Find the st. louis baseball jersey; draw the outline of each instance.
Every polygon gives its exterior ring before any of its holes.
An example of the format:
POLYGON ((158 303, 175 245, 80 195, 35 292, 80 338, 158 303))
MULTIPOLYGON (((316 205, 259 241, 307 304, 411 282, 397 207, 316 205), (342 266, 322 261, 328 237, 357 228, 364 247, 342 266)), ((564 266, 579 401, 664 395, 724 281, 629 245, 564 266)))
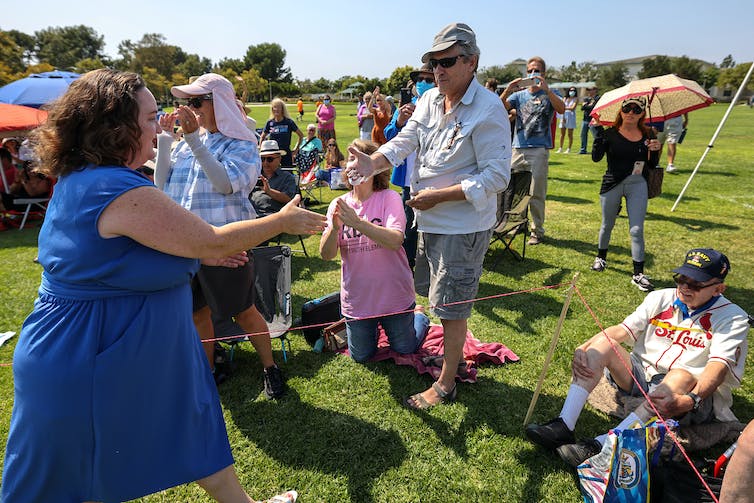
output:
POLYGON ((621 323, 632 337, 627 343, 633 346, 633 354, 641 361, 645 371, 645 379, 649 380, 657 374, 664 374, 673 369, 684 369, 698 378, 710 361, 718 361, 726 365, 729 371, 725 381, 713 395, 713 408, 716 418, 723 421, 737 420, 730 409, 732 402, 731 388, 738 387, 743 376, 747 350, 748 316, 742 309, 721 295, 713 304, 698 311, 692 311, 686 319, 680 308, 674 304, 677 297, 675 288, 668 288, 649 293, 642 304, 621 323))

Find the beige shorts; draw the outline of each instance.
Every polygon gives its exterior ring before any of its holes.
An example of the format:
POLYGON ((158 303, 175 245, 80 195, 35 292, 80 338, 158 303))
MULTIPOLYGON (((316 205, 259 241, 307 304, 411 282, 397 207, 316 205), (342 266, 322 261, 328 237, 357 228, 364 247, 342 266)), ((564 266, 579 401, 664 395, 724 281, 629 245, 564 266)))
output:
POLYGON ((415 271, 415 285, 417 293, 428 297, 433 314, 442 319, 453 320, 467 319, 470 317, 474 299, 477 293, 484 257, 489 246, 492 230, 488 230, 467 234, 450 235, 419 232, 415 271))

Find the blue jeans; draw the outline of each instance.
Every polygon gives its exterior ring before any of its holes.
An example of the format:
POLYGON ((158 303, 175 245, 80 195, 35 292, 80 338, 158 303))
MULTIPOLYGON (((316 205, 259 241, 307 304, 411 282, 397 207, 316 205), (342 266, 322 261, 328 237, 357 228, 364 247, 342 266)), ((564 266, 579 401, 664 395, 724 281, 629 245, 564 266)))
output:
POLYGON ((596 126, 589 126, 589 121, 582 121, 582 124, 580 134, 581 142, 580 153, 587 153, 588 149, 588 134, 591 130, 593 138, 596 135, 596 126))
POLYGON ((320 181, 324 181, 328 183, 328 185, 331 181, 331 174, 330 170, 318 169, 315 173, 315 178, 320 181))
POLYGON ((402 354, 409 354, 415 352, 421 345, 428 331, 430 322, 428 317, 424 313, 416 312, 410 312, 382 317, 378 317, 360 320, 346 318, 346 328, 350 355, 356 362, 364 362, 372 358, 377 351, 378 329, 378 324, 382 326, 388 338, 391 349, 402 354))

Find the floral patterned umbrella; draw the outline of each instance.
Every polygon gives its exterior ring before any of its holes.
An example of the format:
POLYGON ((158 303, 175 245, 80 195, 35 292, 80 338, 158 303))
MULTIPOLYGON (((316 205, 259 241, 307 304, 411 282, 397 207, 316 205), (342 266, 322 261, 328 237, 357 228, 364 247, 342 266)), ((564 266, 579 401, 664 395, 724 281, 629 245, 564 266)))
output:
POLYGON ((623 101, 628 98, 643 96, 647 99, 648 103, 647 117, 653 122, 660 122, 712 104, 713 100, 698 83, 692 80, 683 79, 673 74, 633 81, 626 85, 608 92, 602 96, 592 111, 591 117, 603 125, 609 126, 614 123, 623 101))

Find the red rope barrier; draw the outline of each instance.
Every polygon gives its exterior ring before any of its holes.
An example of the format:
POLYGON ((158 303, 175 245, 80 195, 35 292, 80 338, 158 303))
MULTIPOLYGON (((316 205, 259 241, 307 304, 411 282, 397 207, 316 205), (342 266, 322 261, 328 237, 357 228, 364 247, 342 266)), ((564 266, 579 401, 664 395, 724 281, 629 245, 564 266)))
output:
POLYGON ((584 298, 578 287, 574 286, 576 292, 587 310, 599 328, 601 333, 605 336, 613 351, 626 369, 639 390, 661 423, 666 426, 666 430, 684 458, 710 495, 715 503, 719 503, 717 498, 680 443, 675 434, 668 426, 665 420, 659 412, 649 396, 643 389, 641 385, 632 371, 631 366, 623 358, 621 354, 618 350, 613 340, 608 337, 603 326, 594 312, 584 298))
MULTIPOLYGON (((560 284, 549 285, 523 290, 494 295, 472 299, 459 301, 430 307, 441 307, 450 306, 473 302, 490 300, 514 295, 533 292, 550 289, 555 289, 565 285, 570 285, 570 283, 558 283, 560 284)), ((265 335, 270 335, 271 331, 267 330, 253 333, 249 333, 208 339, 202 339, 202 343, 230 341, 240 339, 265 335)), ((292 327, 285 330, 285 332, 313 328, 322 328, 330 325, 332 322, 322 323, 292 327)), ((385 317, 399 314, 403 314, 414 311, 414 309, 406 310, 358 318, 354 318, 354 320, 362 320, 385 317)), ((11 362, 7 363, 0 363, 0 367, 8 367, 13 366, 11 362)))
MULTIPOLYGON (((642 388, 631 368, 625 361, 613 342, 607 335, 600 321, 576 285, 573 285, 574 289, 585 307, 599 328, 601 333, 605 335, 612 349, 626 369, 649 405, 655 413, 661 423, 667 426, 666 422, 656 408, 649 396, 642 388)), ((500 294, 432 306, 431 308, 457 305, 466 303, 490 300, 515 295, 558 288, 571 283, 560 283, 558 284, 550 285, 500 294)), ((671 429, 666 428, 672 440, 712 498, 715 503, 719 503, 711 489, 695 466, 690 458, 671 429)), ((263 335, 270 335, 270 330, 261 332, 251 333, 202 340, 203 343, 228 341, 263 335)), ((286 331, 299 330, 329 326, 331 322, 289 327, 286 331)), ((366 317, 354 318, 354 320, 362 320, 408 313, 415 310, 411 309, 366 317)), ((7 363, 0 363, 0 367, 12 367, 12 362, 7 363)))

